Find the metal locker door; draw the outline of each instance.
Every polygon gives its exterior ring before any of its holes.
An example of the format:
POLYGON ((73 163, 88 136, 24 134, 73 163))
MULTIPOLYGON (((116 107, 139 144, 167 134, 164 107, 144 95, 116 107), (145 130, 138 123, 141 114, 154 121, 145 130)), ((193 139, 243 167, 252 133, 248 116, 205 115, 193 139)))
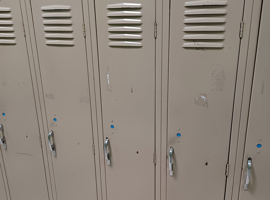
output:
POLYGON ((38 124, 36 107, 34 98, 30 67, 28 60, 28 56, 26 43, 23 28, 23 22, 20 4, 20 0, 2 0, 0 3, 0 65, 0 103, 1 113, 0 120, 1 150, 3 158, 12 200, 31 199, 40 199, 44 200, 48 199, 48 194, 44 168, 43 157, 40 141, 39 125, 38 124))
POLYGON ((88 70, 83 24, 82 2, 71 0, 32 0, 31 2, 34 25, 41 76, 43 87, 43 96, 45 100, 45 104, 48 136, 48 151, 51 150, 52 165, 55 183, 57 198, 59 200, 90 199, 97 199, 96 192, 95 169, 94 156, 92 151, 93 139, 91 120, 91 114, 89 93, 88 70))
POLYGON ((269 136, 270 125, 270 65, 269 67, 270 59, 269 55, 270 49, 270 41, 269 37, 270 31, 269 24, 270 12, 269 14, 270 5, 270 1, 263 1, 260 29, 254 75, 253 80, 253 84, 247 131, 245 149, 242 169, 242 180, 240 190, 239 200, 252 200, 257 199, 264 200, 268 200, 270 195, 270 175, 269 171, 270 167, 269 157, 270 149, 270 134, 269 136))
MULTIPOLYGON (((6 189, 4 181, 4 174, 5 176, 4 167, 2 163, 3 163, 1 160, 0 165, 0 192, 1 200, 3 199, 4 200, 8 200, 7 196, 6 189)), ((0 150, 1 152, 1 148, 0 150)))
MULTIPOLYGON (((107 198, 112 200, 127 199, 131 200, 146 199, 154 199, 154 173, 153 154, 155 150, 155 46, 154 28, 155 20, 155 0, 142 1, 140 0, 131 0, 120 2, 117 0, 108 0, 100 1, 96 1, 97 31, 99 51, 101 89, 103 125, 105 148, 105 153, 106 160, 103 164, 105 165, 106 176, 107 198)), ((104 146, 101 150, 104 151, 104 146)))
POLYGON ((225 172, 228 160, 228 154, 234 98, 240 40, 239 33, 243 12, 244 0, 235 1, 233 0, 227 0, 221 1, 217 0, 209 1, 204 0, 198 1, 187 0, 183 1, 175 0, 171 0, 170 27, 169 83, 168 106, 168 129, 167 152, 168 157, 167 190, 167 199, 172 200, 223 199, 225 190, 226 178, 225 172))

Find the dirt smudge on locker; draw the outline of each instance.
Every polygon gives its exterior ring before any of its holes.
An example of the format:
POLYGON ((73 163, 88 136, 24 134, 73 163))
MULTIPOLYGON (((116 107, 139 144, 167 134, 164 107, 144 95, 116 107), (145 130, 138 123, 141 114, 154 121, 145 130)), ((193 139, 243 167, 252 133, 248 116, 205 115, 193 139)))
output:
POLYGON ((18 82, 18 87, 21 88, 25 88, 25 83, 23 82, 18 82))
POLYGON ((55 99, 54 94, 52 93, 48 93, 50 94, 45 94, 45 98, 50 99, 55 99))
POLYGON ((208 107, 208 102, 207 95, 205 94, 201 94, 203 93, 199 94, 198 98, 196 98, 194 99, 195 103, 196 104, 200 106, 207 107, 208 107))
POLYGON ((79 98, 81 103, 85 103, 89 104, 90 102, 90 100, 88 96, 84 95, 80 95, 80 97, 79 98))
POLYGON ((262 95, 264 95, 264 81, 262 81, 261 94, 262 95))
POLYGON ((225 73, 224 69, 217 69, 217 67, 214 71, 213 69, 211 83, 212 87, 211 91, 222 91, 225 83, 226 77, 225 78, 225 73))

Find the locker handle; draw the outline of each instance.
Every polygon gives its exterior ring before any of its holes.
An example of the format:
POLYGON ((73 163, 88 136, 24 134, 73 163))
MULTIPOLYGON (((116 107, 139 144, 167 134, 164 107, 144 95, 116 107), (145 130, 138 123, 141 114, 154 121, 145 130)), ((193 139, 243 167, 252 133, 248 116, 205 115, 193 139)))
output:
POLYGON ((244 190, 247 191, 248 189, 248 188, 250 181, 250 176, 252 165, 252 159, 250 158, 248 158, 247 167, 247 173, 245 182, 244 186, 244 190))
POLYGON ((51 130, 48 135, 48 140, 50 151, 52 151, 54 156, 56 156, 56 148, 54 142, 54 132, 51 130), (51 140, 53 140, 53 145, 51 141, 51 140))
POLYGON ((0 138, 0 144, 4 145, 4 148, 7 149, 6 138, 5 140, 4 131, 4 127, 1 123, 0 126, 0 130, 2 134, 0 138))
POLYGON ((107 137, 104 144, 105 154, 105 159, 107 160, 107 164, 109 167, 111 163, 110 158, 110 153, 108 152, 109 140, 107 137))
POLYGON ((170 148, 169 153, 169 166, 170 176, 173 177, 173 169, 172 156, 174 152, 174 150, 171 146, 170 148))

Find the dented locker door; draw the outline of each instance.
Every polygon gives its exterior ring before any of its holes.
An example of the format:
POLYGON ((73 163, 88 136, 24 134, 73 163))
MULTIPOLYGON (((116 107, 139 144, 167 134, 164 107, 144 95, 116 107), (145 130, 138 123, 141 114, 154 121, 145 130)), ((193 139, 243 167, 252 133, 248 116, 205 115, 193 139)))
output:
POLYGON ((260 31, 258 41, 257 54, 254 73, 253 85, 250 108, 245 148, 242 170, 242 178, 240 188, 239 200, 268 200, 270 195, 270 172, 269 174, 270 164, 269 158, 270 150, 270 133, 269 135, 270 126, 270 65, 269 67, 270 59, 269 55, 270 49, 270 41, 269 37, 270 31, 269 24, 270 12, 269 14, 270 5, 270 1, 264 1, 263 4, 261 18, 260 31))
POLYGON ((52 163, 55 183, 57 196, 58 200, 91 199, 96 199, 95 164, 92 150, 93 140, 91 120, 87 61, 83 28, 83 23, 82 2, 71 0, 32 0, 31 2, 39 62, 43 87, 43 96, 45 100, 45 104, 47 125, 47 133, 46 137, 50 137, 52 147, 47 144, 48 149, 55 150, 50 152, 52 163))
POLYGON ((236 78, 237 71, 240 40, 239 34, 240 24, 242 19, 244 0, 235 1, 231 0, 218 1, 187 1, 171 0, 170 29, 169 81, 168 112, 168 130, 167 153, 168 157, 167 190, 167 199, 172 200, 223 199, 224 195, 226 179, 225 171, 228 160, 228 155, 236 78))
MULTIPOLYGON (((3 199, 4 200, 8 200, 7 196, 7 192, 6 188, 7 188, 5 184, 4 179, 5 173, 3 164, 2 159, 1 157, 0 160, 1 158, 0 165, 0 190, 1 200, 3 199)), ((1 148, 0 150, 1 152, 1 148)))
MULTIPOLYGON (((111 200, 126 199, 132 200, 145 199, 154 199, 154 173, 153 154, 155 150, 155 133, 154 129, 155 123, 155 42, 154 33, 155 11, 155 0, 143 1, 137 0, 120 2, 117 0, 108 0, 100 1, 96 1, 97 31, 99 51, 100 72, 103 119, 103 131, 104 129, 103 142, 107 139, 108 143, 107 149, 108 153, 108 158, 104 162, 106 174, 107 198, 111 200)), ((105 147, 101 147, 101 153, 105 147)))
POLYGON ((0 65, 0 106, 1 110, 0 123, 0 132, 3 144, 3 136, 5 141, 6 145, 2 144, 1 149, 7 176, 11 198, 12 200, 31 199, 37 199, 48 200, 47 187, 44 168, 43 157, 39 136, 40 136, 35 102, 31 77, 31 72, 28 60, 27 48, 23 28, 23 22, 19 0, 2 0, 0 3, 0 65))

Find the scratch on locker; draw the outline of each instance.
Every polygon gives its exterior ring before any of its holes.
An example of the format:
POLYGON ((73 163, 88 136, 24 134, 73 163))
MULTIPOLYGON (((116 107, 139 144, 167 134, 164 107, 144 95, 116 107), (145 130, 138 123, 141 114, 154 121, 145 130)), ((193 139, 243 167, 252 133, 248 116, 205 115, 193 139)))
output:
POLYGON ((109 68, 107 68, 107 89, 110 93, 112 90, 111 86, 110 77, 109 68))
POLYGON ((35 156, 31 154, 16 152, 18 153, 17 154, 21 155, 30 156, 35 156))
POLYGON ((55 99, 54 94, 50 93, 49 94, 45 94, 45 98, 50 99, 55 99))
POLYGON ((198 106, 208 107, 208 102, 207 95, 205 94, 200 94, 198 98, 196 99, 195 97, 194 101, 195 99, 195 104, 200 105, 198 106))

